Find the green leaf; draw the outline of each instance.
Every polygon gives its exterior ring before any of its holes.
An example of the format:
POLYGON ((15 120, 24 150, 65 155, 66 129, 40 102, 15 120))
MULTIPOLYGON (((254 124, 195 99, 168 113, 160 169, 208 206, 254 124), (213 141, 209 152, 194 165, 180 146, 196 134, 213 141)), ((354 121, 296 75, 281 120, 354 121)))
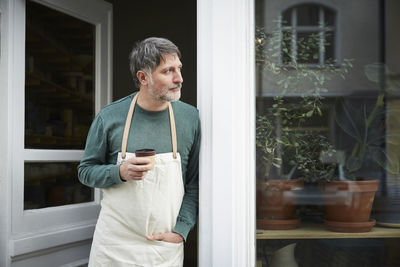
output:
POLYGON ((307 117, 311 117, 313 114, 314 110, 311 110, 307 112, 306 115, 307 117))
POLYGON ((357 118, 347 105, 344 101, 343 98, 337 100, 334 106, 334 117, 336 122, 345 133, 354 138, 358 142, 362 143, 361 135, 355 122, 354 119, 358 119, 357 118), (340 117, 339 111, 343 111, 343 115, 341 116, 340 117), (350 125, 343 123, 347 120, 348 121, 350 125))
POLYGON ((380 83, 384 77, 383 77, 385 69, 385 65, 381 63, 372 63, 374 64, 369 64, 365 66, 364 67, 364 72, 368 79, 373 82, 378 83, 380 83))
POLYGON ((398 154, 392 153, 391 155, 386 151, 382 148, 378 147, 373 147, 370 151, 371 154, 376 163, 386 170, 391 174, 399 174, 400 172, 399 159, 397 155, 398 154))
POLYGON ((349 157, 347 161, 346 162, 346 167, 349 172, 354 172, 358 171, 361 167, 363 162, 363 159, 359 157, 349 157))

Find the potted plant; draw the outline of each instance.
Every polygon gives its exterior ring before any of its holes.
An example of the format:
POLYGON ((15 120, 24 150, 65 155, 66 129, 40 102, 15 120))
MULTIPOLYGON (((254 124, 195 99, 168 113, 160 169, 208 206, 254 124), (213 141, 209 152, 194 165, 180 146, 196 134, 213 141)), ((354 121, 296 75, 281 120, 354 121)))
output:
POLYGON ((388 156, 388 171, 382 176, 379 188, 375 198, 372 215, 376 220, 378 225, 382 226, 400 228, 400 181, 398 175, 399 171, 400 139, 399 129, 400 121, 399 99, 400 83, 399 75, 391 71, 384 64, 373 64, 369 66, 368 76, 370 80, 380 84, 380 87, 385 91, 386 117, 386 152, 388 156))
MULTIPOLYGON (((327 137, 320 133, 297 131, 285 126, 280 133, 280 137, 275 135, 276 127, 271 125, 271 121, 266 115, 257 117, 257 153, 259 161, 258 166, 257 195, 257 219, 258 227, 262 229, 292 229, 297 227, 301 219, 296 217, 296 207, 298 200, 299 194, 305 183, 313 183, 318 182, 321 178, 327 180, 335 174, 335 164, 323 164, 320 159, 321 151, 333 151, 332 147, 327 137)), ((299 112, 295 109, 291 110, 285 106, 286 112, 299 112)), ((275 109, 271 107, 271 112, 275 109)))
POLYGON ((365 68, 365 73, 370 81, 378 85, 381 95, 383 95, 385 103, 385 137, 382 143, 385 143, 384 150, 386 156, 381 158, 380 162, 384 163, 382 168, 385 172, 380 179, 380 184, 375 198, 372 215, 376 220, 378 225, 389 227, 400 227, 400 187, 398 174, 400 167, 399 165, 400 161, 399 157, 400 153, 400 135, 398 130, 399 120, 399 102, 398 98, 400 86, 399 76, 394 73, 385 65, 381 63, 368 64, 365 68))
POLYGON ((282 159, 278 151, 284 144, 280 137, 275 136, 276 126, 266 115, 259 115, 257 118, 257 126, 256 131, 257 133, 256 140, 258 155, 260 163, 258 166, 262 166, 265 168, 261 179, 257 179, 257 189, 256 193, 257 201, 257 228, 262 229, 274 230, 293 229, 297 227, 301 220, 295 217, 296 210, 295 195, 290 191, 300 190, 303 186, 303 181, 299 179, 291 179, 295 169, 293 169, 289 175, 285 176, 280 173, 282 159))
MULTIPOLYGON (((389 156, 385 146, 388 136, 385 132, 385 121, 386 117, 385 104, 385 90, 381 90, 377 95, 368 98, 356 99, 358 98, 349 99, 339 98, 336 102, 334 108, 335 121, 340 131, 339 139, 343 141, 337 149, 341 152, 337 157, 339 172, 336 179, 327 182, 323 187, 325 194, 326 225, 331 231, 346 232, 368 232, 375 224, 375 220, 369 220, 375 195, 378 188, 379 179, 385 171, 395 173, 399 173, 398 158, 394 155, 389 156)), ((380 74, 374 65, 366 65, 365 72, 369 80, 379 82, 380 74)))

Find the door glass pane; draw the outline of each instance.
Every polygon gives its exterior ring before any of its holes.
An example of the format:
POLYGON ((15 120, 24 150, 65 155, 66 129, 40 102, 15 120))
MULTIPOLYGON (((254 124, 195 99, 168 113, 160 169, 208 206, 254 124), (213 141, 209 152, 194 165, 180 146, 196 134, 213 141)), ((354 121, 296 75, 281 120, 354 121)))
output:
POLYGON ((26 8, 26 45, 25 108, 25 148, 52 149, 83 149, 87 133, 94 114, 94 84, 95 78, 94 74, 95 46, 95 26, 86 22, 31 1, 27 1, 26 8))
POLYGON ((256 212, 257 266, 400 266, 400 230, 400 53, 398 47, 400 40, 398 33, 400 2, 395 0, 333 1, 329 6, 304 4, 296 0, 255 0, 256 24, 255 38, 256 74, 256 212), (283 26, 278 19, 297 20, 283 26))
POLYGON ((80 162, 59 162, 55 163, 47 162, 26 162, 24 169, 25 174, 24 187, 24 209, 34 209, 80 203, 93 201, 94 199, 93 189, 85 186, 80 183, 77 177, 77 167, 80 162))

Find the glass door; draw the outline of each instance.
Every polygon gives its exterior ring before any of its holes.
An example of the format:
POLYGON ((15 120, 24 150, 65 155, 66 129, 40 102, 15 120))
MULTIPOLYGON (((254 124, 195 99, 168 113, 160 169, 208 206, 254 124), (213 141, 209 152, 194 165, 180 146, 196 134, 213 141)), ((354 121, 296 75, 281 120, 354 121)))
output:
POLYGON ((400 259, 396 253, 400 248, 400 151, 398 119, 400 88, 400 54, 396 48, 399 40, 396 28, 399 23, 397 14, 400 10, 398 1, 389 0, 347 1, 314 1, 310 3, 294 0, 255 0, 256 119, 256 212, 257 266, 396 266, 400 264, 400 259))

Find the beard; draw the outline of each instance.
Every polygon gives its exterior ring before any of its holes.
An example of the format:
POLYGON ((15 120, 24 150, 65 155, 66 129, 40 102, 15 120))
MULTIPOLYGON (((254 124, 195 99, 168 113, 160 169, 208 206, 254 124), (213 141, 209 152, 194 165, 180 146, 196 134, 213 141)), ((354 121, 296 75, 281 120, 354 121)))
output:
POLYGON ((181 95, 181 89, 182 85, 181 83, 177 84, 175 84, 169 87, 166 93, 162 94, 156 93, 153 87, 151 86, 153 85, 151 81, 150 83, 149 92, 157 101, 168 102, 172 102, 177 101, 180 99, 181 95), (170 91, 173 89, 175 89, 178 88, 180 89, 176 92, 170 91))

